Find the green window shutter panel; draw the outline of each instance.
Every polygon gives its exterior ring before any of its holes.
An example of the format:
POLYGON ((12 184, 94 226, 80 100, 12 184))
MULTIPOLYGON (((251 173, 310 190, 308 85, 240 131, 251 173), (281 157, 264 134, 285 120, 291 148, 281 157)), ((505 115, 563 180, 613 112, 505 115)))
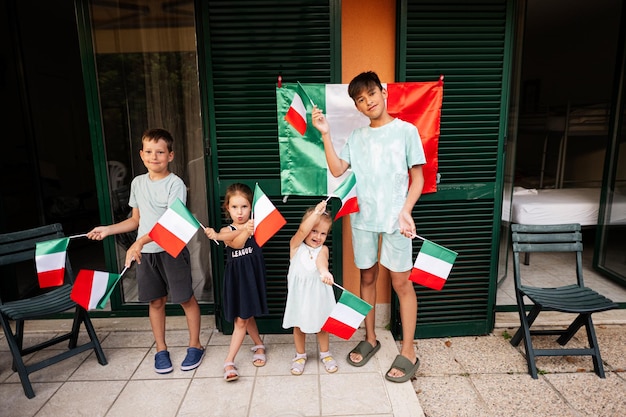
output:
MULTIPOLYGON (((441 176, 438 193, 421 197, 414 211, 418 234, 459 253, 447 283, 442 291, 434 291, 415 285, 419 303, 416 337, 439 337, 451 335, 485 334, 491 330, 495 280, 491 279, 497 245, 493 230, 500 220, 494 218, 494 203, 500 174, 498 170, 503 158, 503 136, 504 92, 508 90, 506 73, 508 62, 507 7, 506 0, 492 0, 469 2, 446 0, 416 1, 400 1, 398 79, 404 81, 430 81, 444 75, 444 90, 439 147, 439 172, 441 176), (447 189, 473 189, 490 191, 450 194, 447 189)), ((397 300, 395 296, 392 302, 392 329, 397 337, 401 331, 397 300)), ((414 245, 415 257, 421 245, 417 240, 414 245)))
MULTIPOLYGON (((213 169, 222 202, 226 187, 233 182, 243 182, 253 187, 256 181, 288 222, 263 248, 267 269, 267 293, 270 315, 258 320, 261 331, 266 333, 284 332, 281 325, 287 291, 287 273, 289 265, 289 240, 295 232, 306 209, 318 203, 321 199, 290 196, 285 204, 280 195, 280 161, 279 157, 275 91, 278 75, 282 76, 283 82, 324 83, 338 82, 340 72, 337 41, 340 37, 336 26, 339 0, 252 1, 231 0, 227 1, 208 1, 206 24, 209 43, 208 69, 211 82, 209 89, 210 102, 211 147, 216 165, 213 169)), ((221 329, 227 333, 233 330, 230 324, 220 320, 222 265, 216 265, 216 319, 221 329)), ((331 252, 331 267, 336 276, 340 276, 341 261, 333 262, 337 257, 332 247, 341 247, 340 227, 336 227, 326 242, 331 252)), ((223 248, 214 249, 218 259, 223 259, 223 248)), ((221 210, 220 206, 214 205, 214 210, 221 210)))
POLYGON ((278 75, 282 74, 283 82, 331 83, 331 18, 329 1, 236 1, 209 2, 209 28, 211 47, 211 64, 214 106, 214 116, 219 176, 222 181, 233 179, 280 179, 280 172, 277 133, 275 87, 278 75))

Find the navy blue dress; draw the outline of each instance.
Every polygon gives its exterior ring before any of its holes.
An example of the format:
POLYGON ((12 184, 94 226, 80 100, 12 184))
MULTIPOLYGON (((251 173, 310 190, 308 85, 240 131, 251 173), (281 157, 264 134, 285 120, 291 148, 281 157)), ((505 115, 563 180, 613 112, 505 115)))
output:
MULTIPOLYGON (((255 316, 265 315, 269 313, 266 294, 266 269, 263 254, 254 237, 250 237, 243 248, 237 249, 226 247, 227 260, 225 265, 223 294, 224 306, 224 313, 226 320, 233 323, 236 316, 245 319, 255 316)), ((237 230, 234 226, 230 225, 231 230, 237 230)))

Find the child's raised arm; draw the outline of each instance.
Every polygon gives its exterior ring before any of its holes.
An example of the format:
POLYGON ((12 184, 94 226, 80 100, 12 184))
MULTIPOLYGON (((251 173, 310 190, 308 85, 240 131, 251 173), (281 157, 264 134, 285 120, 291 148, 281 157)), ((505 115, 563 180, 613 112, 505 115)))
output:
POLYGON ((319 216, 323 214, 326 210, 327 202, 324 200, 318 203, 314 211, 304 218, 300 224, 298 229, 290 241, 290 258, 294 255, 296 250, 305 239, 319 220, 319 216))
POLYGON ((328 167, 333 176, 338 177, 344 173, 348 169, 349 165, 347 162, 339 158, 332 143, 329 124, 321 109, 315 106, 312 112, 312 124, 320 131, 322 138, 328 167))

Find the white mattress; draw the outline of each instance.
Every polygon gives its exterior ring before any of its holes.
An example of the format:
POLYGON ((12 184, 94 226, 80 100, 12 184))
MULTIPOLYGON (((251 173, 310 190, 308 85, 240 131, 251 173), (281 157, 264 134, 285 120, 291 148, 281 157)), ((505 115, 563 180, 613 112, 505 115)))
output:
MULTIPOLYGON (((600 188, 576 188, 554 189, 524 189, 516 186, 513 194, 512 209, 509 205, 507 200, 503 203, 502 220, 509 221, 509 213, 511 223, 546 225, 551 224, 579 223, 583 226, 597 225, 599 212, 600 188)), ((609 220, 610 224, 626 224, 626 196, 619 194, 615 194, 611 216, 609 220)))

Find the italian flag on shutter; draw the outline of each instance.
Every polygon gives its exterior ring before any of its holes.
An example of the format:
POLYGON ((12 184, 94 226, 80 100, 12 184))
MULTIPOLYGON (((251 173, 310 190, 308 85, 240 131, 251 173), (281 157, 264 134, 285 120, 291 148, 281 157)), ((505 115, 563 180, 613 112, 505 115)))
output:
MULTIPOLYGON (((319 132, 310 122, 311 113, 314 103, 324 111, 331 129, 331 135, 335 149, 338 154, 344 146, 351 132, 356 128, 369 125, 369 119, 357 111, 353 100, 349 97, 346 84, 303 84, 295 83, 284 83, 276 89, 278 134, 281 172, 281 194, 286 195, 298 195, 317 196, 330 195, 345 178, 348 174, 336 178, 328 171, 321 137, 319 132), (301 103, 306 112, 306 125, 301 123, 297 126, 304 127, 303 134, 286 118, 294 102, 301 103)), ((431 193, 436 191, 436 176, 438 168, 438 143, 440 131, 440 117, 443 94, 443 79, 432 82, 411 82, 382 84, 388 91, 387 108, 390 115, 413 124, 418 128, 424 149, 427 163, 423 167, 425 183, 423 193, 431 193)))
POLYGON ((63 285, 64 280, 66 257, 66 253, 70 238, 68 237, 39 242, 36 244, 35 255, 35 260, 39 286, 43 288, 63 285))

